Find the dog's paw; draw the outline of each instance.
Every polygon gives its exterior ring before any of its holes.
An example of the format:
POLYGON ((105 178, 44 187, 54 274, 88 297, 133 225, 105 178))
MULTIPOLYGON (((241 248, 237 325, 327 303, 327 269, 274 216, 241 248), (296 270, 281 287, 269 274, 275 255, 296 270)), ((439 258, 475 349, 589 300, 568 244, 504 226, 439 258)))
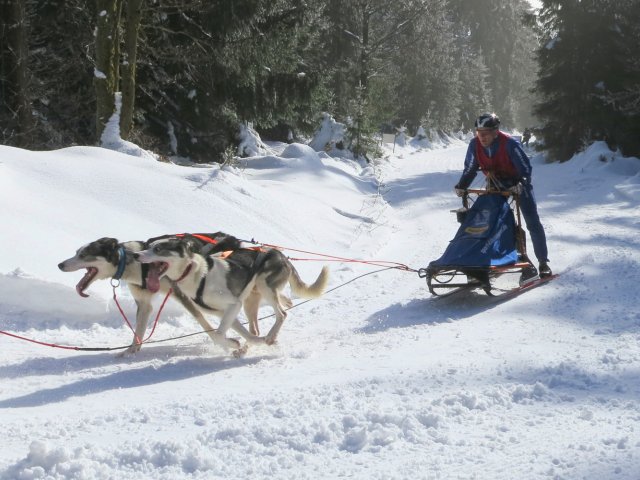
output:
POLYGON ((232 353, 235 358, 242 358, 247 353, 248 349, 248 345, 245 344, 244 346, 233 351, 232 353))
POLYGON ((117 356, 122 358, 132 356, 139 352, 141 348, 141 344, 132 344, 132 345, 128 347, 128 348, 117 355, 117 356))
POLYGON ((264 337, 254 336, 246 339, 246 343, 250 345, 255 345, 259 346, 267 344, 266 340, 266 336, 264 337))
POLYGON ((249 332, 253 335, 255 336, 259 336, 260 334, 259 328, 258 327, 253 325, 254 324, 250 324, 249 328, 249 332))
POLYGON ((225 338, 222 344, 223 348, 224 348, 228 351, 229 350, 236 351, 241 349, 241 345, 240 341, 234 338, 225 338))
POLYGON ((269 336, 268 336, 266 337, 265 338, 265 344, 271 346, 277 345, 277 338, 269 336))

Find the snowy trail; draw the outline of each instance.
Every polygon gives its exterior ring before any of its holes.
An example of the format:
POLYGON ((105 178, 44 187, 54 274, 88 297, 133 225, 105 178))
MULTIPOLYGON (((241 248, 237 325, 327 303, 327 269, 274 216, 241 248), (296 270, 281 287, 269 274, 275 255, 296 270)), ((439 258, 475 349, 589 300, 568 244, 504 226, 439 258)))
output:
MULTIPOLYGON (((50 350, 3 339, 0 366, 0 418, 5 434, 0 462, 0 479, 108 479, 209 479, 213 478, 332 479, 565 478, 638 479, 640 473, 640 316, 638 312, 640 269, 637 203, 618 187, 625 178, 586 160, 582 172, 573 165, 534 165, 534 183, 549 240, 553 269, 566 272, 556 281, 503 304, 487 304, 480 295, 460 302, 432 301, 423 280, 414 273, 390 270, 368 275, 291 311, 277 347, 254 349, 243 359, 235 359, 215 348, 205 336, 146 347, 135 357, 50 350)), ((249 183, 224 174, 187 174, 223 187, 224 201, 255 206, 257 221, 248 210, 239 218, 224 214, 231 233, 249 231, 283 205, 291 205, 290 212, 328 220, 304 223, 308 233, 279 218, 275 229, 257 232, 279 244, 313 244, 314 250, 351 258, 393 260, 417 269, 440 255, 458 227, 451 210, 459 205, 451 190, 458 178, 466 145, 430 150, 397 149, 394 157, 379 167, 382 197, 361 178, 343 173, 341 164, 308 172, 289 169, 283 181, 271 167, 285 160, 265 156, 263 170, 248 170, 249 183)), ((109 287, 99 286, 90 299, 80 299, 69 286, 18 274, 1 276, 0 317, 4 327, 46 341, 65 339, 88 345, 119 345, 130 336, 109 300, 109 287)), ((162 338, 195 331, 194 322, 171 303, 156 335, 162 338)), ((331 265, 331 286, 339 285, 378 267, 352 263, 331 265)), ((298 265, 305 279, 317 275, 318 262, 298 265)), ((171 169, 162 167, 163 181, 170 182, 171 169)), ((61 240, 65 253, 78 243, 61 240)), ((56 253, 48 260, 53 265, 64 257, 56 253)), ((176 215, 161 228, 182 219, 176 215)))

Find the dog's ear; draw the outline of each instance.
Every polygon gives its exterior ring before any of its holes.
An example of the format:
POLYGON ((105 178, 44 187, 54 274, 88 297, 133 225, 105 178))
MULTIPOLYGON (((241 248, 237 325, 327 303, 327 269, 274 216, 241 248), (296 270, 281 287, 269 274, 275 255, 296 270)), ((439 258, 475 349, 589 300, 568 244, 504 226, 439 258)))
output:
POLYGON ((100 253, 99 254, 109 261, 115 265, 119 262, 119 243, 117 239, 109 237, 103 237, 96 242, 99 246, 100 253))
POLYGON ((191 257, 194 253, 199 253, 200 249, 200 244, 195 240, 191 238, 186 238, 181 241, 182 244, 184 248, 185 254, 187 256, 191 257))
POLYGON ((117 249, 118 247, 118 240, 114 238, 108 237, 104 237, 96 241, 103 246, 104 248, 117 249))

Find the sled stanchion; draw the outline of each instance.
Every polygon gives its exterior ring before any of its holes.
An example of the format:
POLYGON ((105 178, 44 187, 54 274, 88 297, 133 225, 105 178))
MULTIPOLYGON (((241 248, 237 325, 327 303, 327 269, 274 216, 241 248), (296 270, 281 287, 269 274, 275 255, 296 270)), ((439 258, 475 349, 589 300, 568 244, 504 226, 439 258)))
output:
POLYGON ((519 245, 519 249, 523 257, 524 258, 528 258, 526 248, 526 242, 524 230, 522 228, 521 216, 520 205, 520 195, 515 193, 514 198, 516 207, 515 209, 516 213, 517 225, 517 238, 519 245))

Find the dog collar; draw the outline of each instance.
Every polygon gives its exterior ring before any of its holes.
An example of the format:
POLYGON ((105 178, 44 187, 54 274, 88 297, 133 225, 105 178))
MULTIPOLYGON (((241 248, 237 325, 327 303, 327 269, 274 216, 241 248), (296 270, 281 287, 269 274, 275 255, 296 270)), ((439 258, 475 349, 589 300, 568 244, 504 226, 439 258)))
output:
POLYGON ((119 280, 121 278, 124 272, 126 265, 126 252, 123 246, 120 246, 118 251, 119 255, 119 259, 117 269, 115 274, 112 279, 119 280))
POLYGON ((176 283, 177 283, 183 280, 189 273, 193 266, 193 262, 191 262, 180 277, 176 280, 173 281, 176 283))

